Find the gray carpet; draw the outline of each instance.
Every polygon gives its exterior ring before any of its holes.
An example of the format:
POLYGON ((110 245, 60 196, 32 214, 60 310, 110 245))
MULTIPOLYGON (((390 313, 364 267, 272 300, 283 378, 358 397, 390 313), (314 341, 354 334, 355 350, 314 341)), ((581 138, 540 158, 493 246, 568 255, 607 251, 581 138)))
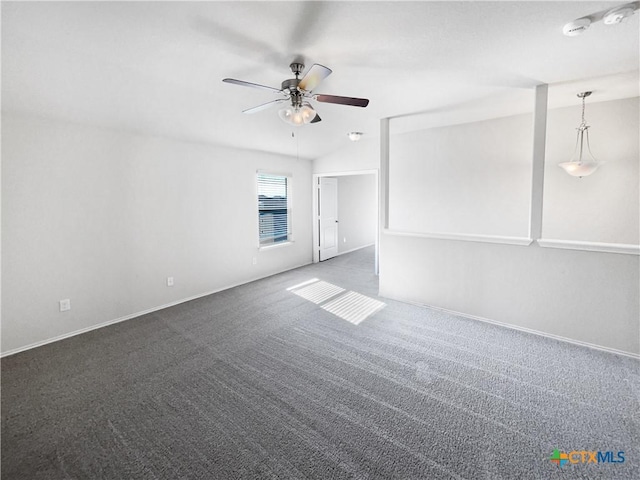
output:
POLYGON ((378 479, 639 479, 639 374, 637 361, 377 297, 372 248, 318 263, 3 359, 2 364, 2 479, 10 479, 378 479), (313 278, 334 286, 384 302, 387 306, 356 324, 324 309, 330 299, 315 302, 303 296, 302 287, 286 290, 313 278), (563 451, 624 451, 625 463, 578 463, 559 466, 549 461, 554 448, 563 451))

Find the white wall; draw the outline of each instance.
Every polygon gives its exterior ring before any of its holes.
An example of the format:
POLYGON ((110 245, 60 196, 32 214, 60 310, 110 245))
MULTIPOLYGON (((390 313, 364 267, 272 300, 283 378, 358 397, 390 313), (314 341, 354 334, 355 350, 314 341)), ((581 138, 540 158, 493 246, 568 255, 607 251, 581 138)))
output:
MULTIPOLYGON (((570 249, 542 248, 536 243, 525 245, 485 243, 409 235, 391 229, 383 232, 380 241, 380 294, 391 298, 443 308, 468 315, 618 351, 640 354, 640 259, 638 255, 579 250, 585 246, 574 245, 570 249)), ((593 149, 595 154, 606 151, 607 163, 591 177, 580 179, 569 177, 556 164, 566 159, 566 147, 555 135, 575 135, 576 117, 568 111, 551 112, 549 116, 549 140, 545 170, 547 185, 540 182, 533 185, 533 193, 544 191, 544 236, 586 242, 605 242, 637 245, 639 189, 638 166, 638 99, 604 102, 589 112, 588 119, 593 126, 593 149), (596 143, 596 124, 603 125, 612 120, 612 127, 603 127, 596 143), (569 221, 566 214, 576 211, 579 219, 569 221), (586 205, 570 209, 583 201, 586 205), (622 114, 620 121, 613 118, 622 114)), ((402 198, 403 188, 394 188, 388 203, 401 202, 408 207, 411 203, 402 198)), ((381 178, 393 175, 394 169, 383 161, 381 178)), ((404 225, 410 233, 425 226, 418 221, 404 225)), ((486 168, 499 172, 502 166, 489 163, 486 168)), ((394 225, 394 210, 390 210, 389 225, 394 225)), ((405 215, 405 221, 410 221, 412 215, 405 215)), ((456 189, 453 194, 465 194, 456 189)), ((420 202, 412 208, 422 208, 420 202)))
POLYGON ((640 289, 639 274, 640 264, 638 256, 545 248, 535 245, 523 246, 396 236, 385 234, 380 237, 380 294, 390 298, 438 307, 519 327, 635 354, 640 353, 639 310, 638 293, 640 289))
POLYGON ((543 238, 609 243, 638 244, 640 240, 640 200, 638 196, 640 129, 639 121, 640 111, 639 97, 603 102, 590 102, 588 97, 586 108, 586 120, 589 125, 592 152, 597 160, 604 163, 592 176, 581 178, 571 177, 558 167, 558 163, 569 161, 573 153, 576 141, 576 129, 581 119, 581 106, 570 107, 550 110, 548 115, 543 220, 543 238))
POLYGON ((377 180, 375 174, 365 174, 361 175, 336 176, 338 182, 338 233, 339 237, 338 254, 343 253, 374 244, 376 240, 378 215, 377 202, 377 180))
POLYGON ((390 138, 389 207, 389 228, 396 230, 423 233, 447 233, 528 237, 528 216, 531 193, 532 131, 532 113, 469 123, 425 129, 394 135, 390 138))
POLYGON ((345 144, 343 148, 329 155, 315 159, 313 162, 313 173, 323 174, 328 173, 349 172, 371 170, 378 170, 380 163, 379 142, 378 138, 364 135, 360 141, 356 142, 351 142, 345 137, 345 144))
POLYGON ((53 121, 2 114, 2 139, 2 352, 5 353, 160 306, 255 279, 311 262, 311 162, 267 154, 170 140, 53 121), (257 247, 257 208, 255 174, 258 168, 293 174, 293 224, 295 244, 261 251, 257 247), (72 310, 60 314, 58 300, 71 298, 72 310), (166 287, 166 276, 175 277, 175 287, 166 287))

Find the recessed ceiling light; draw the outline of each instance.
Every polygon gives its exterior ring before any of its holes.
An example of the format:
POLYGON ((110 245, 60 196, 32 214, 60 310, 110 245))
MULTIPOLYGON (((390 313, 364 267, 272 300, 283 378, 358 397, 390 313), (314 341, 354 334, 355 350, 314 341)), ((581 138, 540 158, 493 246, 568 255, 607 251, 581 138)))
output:
POLYGON ((351 141, 356 142, 360 140, 363 134, 363 132, 351 132, 347 134, 348 137, 351 141))

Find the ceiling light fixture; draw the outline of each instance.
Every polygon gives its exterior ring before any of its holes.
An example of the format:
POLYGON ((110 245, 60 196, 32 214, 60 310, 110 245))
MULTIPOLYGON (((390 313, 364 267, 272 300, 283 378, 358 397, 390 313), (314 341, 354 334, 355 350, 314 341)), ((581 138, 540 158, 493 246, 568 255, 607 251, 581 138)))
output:
POLYGON ((577 130, 577 138, 573 156, 569 162, 563 162, 558 165, 570 175, 576 177, 581 177, 588 176, 595 172, 600 165, 591 152, 589 142, 589 135, 588 131, 589 127, 586 123, 585 118, 585 98, 589 96, 593 92, 588 91, 577 94, 577 96, 582 99, 582 113, 581 122, 577 130), (586 156, 584 151, 585 135, 586 141, 587 152, 586 156))
POLYGON ((288 124, 296 126, 301 126, 305 124, 309 124, 317 115, 315 111, 308 102, 304 102, 299 105, 293 105, 285 107, 278 112, 280 118, 288 124))
POLYGON ((356 142, 360 140, 363 134, 363 132, 351 132, 347 134, 348 138, 353 142, 356 142))

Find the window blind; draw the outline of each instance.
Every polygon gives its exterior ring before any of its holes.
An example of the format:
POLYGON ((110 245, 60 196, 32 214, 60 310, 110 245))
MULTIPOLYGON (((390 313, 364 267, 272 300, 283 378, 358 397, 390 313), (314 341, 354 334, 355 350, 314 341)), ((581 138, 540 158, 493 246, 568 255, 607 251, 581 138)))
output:
POLYGON ((259 232, 259 241, 260 245, 266 245, 288 241, 290 234, 289 190, 289 178, 285 176, 262 173, 257 173, 258 188, 259 232))

